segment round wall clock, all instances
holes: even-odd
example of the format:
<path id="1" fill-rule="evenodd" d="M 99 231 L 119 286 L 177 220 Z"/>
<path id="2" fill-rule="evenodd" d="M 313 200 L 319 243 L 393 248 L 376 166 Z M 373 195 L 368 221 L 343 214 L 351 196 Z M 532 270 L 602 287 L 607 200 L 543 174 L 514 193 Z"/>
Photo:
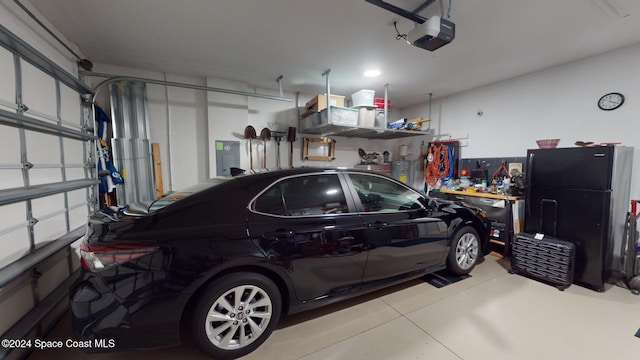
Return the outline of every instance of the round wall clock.
<path id="1" fill-rule="evenodd" d="M 608 111 L 616 109 L 620 107 L 624 102 L 625 98 L 621 93 L 614 92 L 603 95 L 598 101 L 598 107 L 602 110 Z"/>

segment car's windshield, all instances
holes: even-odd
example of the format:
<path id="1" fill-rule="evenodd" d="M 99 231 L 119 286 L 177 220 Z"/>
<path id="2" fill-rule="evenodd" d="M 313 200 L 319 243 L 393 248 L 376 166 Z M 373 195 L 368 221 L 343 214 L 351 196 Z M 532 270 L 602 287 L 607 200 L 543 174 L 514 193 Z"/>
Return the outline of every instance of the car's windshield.
<path id="1" fill-rule="evenodd" d="M 159 198 L 152 203 L 151 204 L 148 209 L 149 212 L 153 212 L 163 208 L 184 198 L 191 195 L 202 191 L 217 185 L 219 185 L 229 180 L 228 178 L 214 178 L 188 187 L 182 190 L 168 193 Z"/>

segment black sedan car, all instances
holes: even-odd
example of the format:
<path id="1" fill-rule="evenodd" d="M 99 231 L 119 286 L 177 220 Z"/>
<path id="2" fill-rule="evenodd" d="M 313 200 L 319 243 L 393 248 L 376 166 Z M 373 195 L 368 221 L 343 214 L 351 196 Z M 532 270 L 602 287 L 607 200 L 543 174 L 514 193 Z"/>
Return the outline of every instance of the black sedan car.
<path id="1" fill-rule="evenodd" d="M 134 349 L 178 344 L 186 331 L 203 352 L 216 358 L 235 358 L 255 350 L 272 332 L 282 314 L 299 312 L 331 303 L 447 268 L 455 274 L 467 274 L 489 250 L 488 222 L 483 211 L 460 204 L 427 198 L 399 181 L 371 172 L 342 169 L 299 168 L 258 173 L 215 182 L 209 188 L 190 194 L 175 194 L 140 212 L 132 208 L 110 213 L 102 211 L 91 216 L 81 248 L 82 277 L 72 290 L 71 299 L 74 332 L 79 338 L 108 346 L 92 346 L 88 351 L 105 351 L 125 348 Z"/>

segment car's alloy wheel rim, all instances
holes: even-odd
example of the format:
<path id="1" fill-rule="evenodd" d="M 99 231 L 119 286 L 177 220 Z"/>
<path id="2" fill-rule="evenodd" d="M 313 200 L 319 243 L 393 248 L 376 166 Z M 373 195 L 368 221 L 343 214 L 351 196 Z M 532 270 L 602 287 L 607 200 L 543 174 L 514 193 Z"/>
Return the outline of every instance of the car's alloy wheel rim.
<path id="1" fill-rule="evenodd" d="M 205 322 L 205 330 L 209 341 L 217 347 L 226 350 L 233 350 L 243 348 L 258 339 L 268 326 L 272 317 L 273 307 L 272 301 L 266 292 L 257 286 L 249 285 L 241 285 L 227 291 L 215 301 L 209 310 Z"/>
<path id="2" fill-rule="evenodd" d="M 472 267 L 475 263 L 478 255 L 479 248 L 477 239 L 475 235 L 471 233 L 464 233 L 460 238 L 457 243 L 456 250 L 456 261 L 459 267 L 463 270 L 467 270 Z"/>

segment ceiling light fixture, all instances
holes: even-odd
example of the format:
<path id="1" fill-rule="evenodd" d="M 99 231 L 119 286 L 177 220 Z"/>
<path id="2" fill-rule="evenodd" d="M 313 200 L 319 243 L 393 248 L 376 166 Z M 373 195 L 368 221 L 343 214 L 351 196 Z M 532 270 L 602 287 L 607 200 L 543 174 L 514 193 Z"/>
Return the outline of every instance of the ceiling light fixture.
<path id="1" fill-rule="evenodd" d="M 363 73 L 364 76 L 367 77 L 376 77 L 380 75 L 381 73 L 381 71 L 376 69 L 371 69 L 373 70 L 368 70 Z"/>

